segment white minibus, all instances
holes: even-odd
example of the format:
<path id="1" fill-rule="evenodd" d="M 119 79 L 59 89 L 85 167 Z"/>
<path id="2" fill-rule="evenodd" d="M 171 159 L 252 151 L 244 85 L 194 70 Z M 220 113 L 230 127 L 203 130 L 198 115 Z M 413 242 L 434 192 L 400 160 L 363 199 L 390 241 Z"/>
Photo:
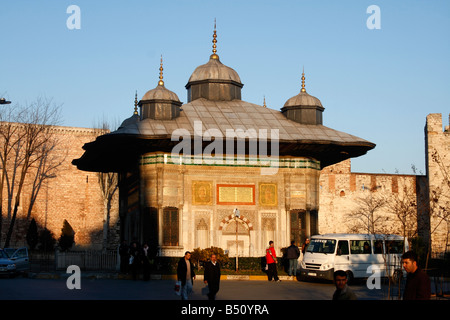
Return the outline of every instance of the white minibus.
<path id="1" fill-rule="evenodd" d="M 310 278 L 332 280 L 334 271 L 341 270 L 346 272 L 350 281 L 356 278 L 367 278 L 377 271 L 383 277 L 388 274 L 395 277 L 404 275 L 401 264 L 401 257 L 403 253 L 409 250 L 408 240 L 402 236 L 383 234 L 324 234 L 322 235 L 315 235 L 311 237 L 310 243 L 306 250 L 300 265 L 300 279 Z"/>

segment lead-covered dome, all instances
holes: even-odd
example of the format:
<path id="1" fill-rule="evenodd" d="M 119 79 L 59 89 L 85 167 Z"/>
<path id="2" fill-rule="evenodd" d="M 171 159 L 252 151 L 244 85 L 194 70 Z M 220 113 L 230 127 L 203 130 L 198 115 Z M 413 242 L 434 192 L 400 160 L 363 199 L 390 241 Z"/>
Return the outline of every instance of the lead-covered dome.
<path id="1" fill-rule="evenodd" d="M 216 47 L 216 31 L 214 28 L 213 41 L 213 53 L 210 57 L 209 61 L 205 64 L 198 66 L 191 75 L 185 89 L 188 89 L 188 102 L 201 98 L 216 101 L 230 101 L 236 99 L 241 99 L 241 89 L 243 85 L 237 72 L 233 69 L 223 64 L 216 53 L 217 52 Z"/>
<path id="2" fill-rule="evenodd" d="M 207 63 L 197 67 L 194 71 L 189 79 L 188 83 L 207 80 L 232 81 L 241 84 L 240 78 L 237 72 L 233 69 L 223 64 L 220 60 L 218 56 L 213 54 Z"/>
<path id="3" fill-rule="evenodd" d="M 162 58 L 161 56 L 160 75 L 158 85 L 154 89 L 147 91 L 139 103 L 141 110 L 141 119 L 145 119 L 148 118 L 156 120 L 171 120 L 178 117 L 180 113 L 180 107 L 182 104 L 179 99 L 177 95 L 173 92 L 165 88 L 163 78 L 163 69 Z"/>
<path id="4" fill-rule="evenodd" d="M 289 99 L 285 102 L 284 107 L 297 106 L 318 106 L 323 107 L 320 100 L 314 96 L 310 95 L 305 91 L 305 92 L 301 92 L 297 95 Z"/>
<path id="5" fill-rule="evenodd" d="M 303 71 L 302 76 L 302 87 L 300 93 L 292 97 L 286 101 L 281 111 L 288 119 L 295 121 L 302 124 L 307 124 L 320 125 L 323 123 L 322 114 L 324 110 L 321 101 L 317 98 L 307 93 L 305 87 L 305 77 Z"/>
<path id="6" fill-rule="evenodd" d="M 163 83 L 159 83 L 155 88 L 150 90 L 145 93 L 141 100 L 143 101 L 150 100 L 163 100 L 180 101 L 178 97 L 175 93 L 171 91 L 166 88 L 165 87 Z"/>

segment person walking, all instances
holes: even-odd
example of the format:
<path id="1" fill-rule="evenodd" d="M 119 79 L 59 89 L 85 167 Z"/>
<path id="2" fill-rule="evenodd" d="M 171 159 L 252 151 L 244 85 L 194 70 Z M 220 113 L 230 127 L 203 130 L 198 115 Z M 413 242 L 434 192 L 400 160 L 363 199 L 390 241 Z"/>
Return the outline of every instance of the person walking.
<path id="1" fill-rule="evenodd" d="M 144 281 L 148 281 L 150 278 L 150 270 L 152 262 L 150 255 L 150 251 L 149 247 L 147 243 L 145 243 L 142 248 L 142 259 L 143 275 L 143 279 Z"/>
<path id="2" fill-rule="evenodd" d="M 273 241 L 269 241 L 269 246 L 266 250 L 266 262 L 268 266 L 267 272 L 268 276 L 268 281 L 274 281 L 278 282 L 282 281 L 278 278 L 277 269 L 277 260 L 276 253 L 274 247 L 274 243 Z"/>
<path id="3" fill-rule="evenodd" d="M 123 240 L 119 247 L 120 263 L 120 272 L 124 274 L 125 274 L 128 272 L 129 260 L 130 256 L 129 255 L 129 249 L 128 245 L 125 240 Z"/>
<path id="4" fill-rule="evenodd" d="M 191 253 L 188 251 L 186 251 L 184 256 L 179 260 L 177 268 L 177 277 L 178 281 L 181 281 L 181 300 L 188 300 L 188 296 L 191 294 L 193 287 L 193 279 L 195 279 L 195 274 L 193 266 L 190 261 Z"/>
<path id="5" fill-rule="evenodd" d="M 431 284 L 430 280 L 428 276 L 417 264 L 418 259 L 416 254 L 412 251 L 406 251 L 402 256 L 402 263 L 403 267 L 407 273 L 407 278 L 405 287 L 403 295 L 403 300 L 429 300 L 431 297 Z"/>
<path id="6" fill-rule="evenodd" d="M 307 248 L 308 247 L 310 242 L 309 238 L 306 238 L 305 242 L 303 243 L 301 251 L 302 253 L 302 260 L 303 258 Z"/>
<path id="7" fill-rule="evenodd" d="M 221 272 L 219 263 L 218 263 L 216 254 L 212 253 L 214 254 L 211 254 L 210 261 L 209 261 L 205 264 L 204 279 L 204 283 L 208 285 L 209 292 L 208 293 L 208 299 L 211 300 L 215 300 L 215 297 L 218 291 L 219 291 L 220 283 Z"/>
<path id="8" fill-rule="evenodd" d="M 129 256 L 130 256 L 129 260 L 129 264 L 131 271 L 133 280 L 136 280 L 138 276 L 139 271 L 141 262 L 141 256 L 139 248 L 137 242 L 133 242 L 130 247 L 129 250 Z"/>
<path id="9" fill-rule="evenodd" d="M 295 241 L 291 241 L 291 245 L 287 248 L 287 258 L 289 262 L 289 266 L 288 273 L 290 277 L 295 277 L 297 273 L 297 271 L 298 259 L 300 255 L 300 251 L 298 247 L 295 245 Z"/>

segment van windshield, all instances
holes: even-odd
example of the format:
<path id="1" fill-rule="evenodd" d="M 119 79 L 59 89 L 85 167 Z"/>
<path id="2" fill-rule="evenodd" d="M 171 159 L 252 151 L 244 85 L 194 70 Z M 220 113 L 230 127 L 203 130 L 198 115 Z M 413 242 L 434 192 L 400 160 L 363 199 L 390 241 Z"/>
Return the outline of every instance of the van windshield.
<path id="1" fill-rule="evenodd" d="M 312 239 L 306 251 L 308 252 L 317 253 L 334 253 L 336 244 L 336 240 L 332 239 Z"/>

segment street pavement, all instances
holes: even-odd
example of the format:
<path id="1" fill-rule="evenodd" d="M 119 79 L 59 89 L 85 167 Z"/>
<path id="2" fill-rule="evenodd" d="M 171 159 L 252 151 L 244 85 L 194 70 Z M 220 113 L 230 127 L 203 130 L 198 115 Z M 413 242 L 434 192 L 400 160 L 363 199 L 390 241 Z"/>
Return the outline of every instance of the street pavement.
<path id="1" fill-rule="evenodd" d="M 296 314 L 300 316 L 311 315 L 310 310 L 319 318 L 331 318 L 345 311 L 345 317 L 350 319 L 359 318 L 363 315 L 390 314 L 389 318 L 409 314 L 414 315 L 415 308 L 433 308 L 433 310 L 448 310 L 449 301 L 432 301 L 439 304 L 425 305 L 406 303 L 399 300 L 395 293 L 387 296 L 387 286 L 383 284 L 381 289 L 369 289 L 364 281 L 350 286 L 359 299 L 351 304 L 336 304 L 331 298 L 335 288 L 331 282 L 307 282 L 294 280 L 277 282 L 269 282 L 265 280 L 222 280 L 216 302 L 208 301 L 206 296 L 202 295 L 202 289 L 205 285 L 201 279 L 195 280 L 193 292 L 187 301 L 183 301 L 174 292 L 175 279 L 155 279 L 147 281 L 115 278 L 86 274 L 80 278 L 80 288 L 69 289 L 71 282 L 68 274 L 55 277 L 20 277 L 0 279 L 0 309 L 5 310 L 16 310 L 21 317 L 36 315 L 36 310 L 68 310 L 64 313 L 77 318 L 98 316 L 114 318 L 136 316 L 140 314 L 149 316 L 154 313 L 167 319 L 204 318 L 221 318 L 232 319 L 239 318 L 278 319 L 282 316 L 291 316 Z"/>
<path id="2" fill-rule="evenodd" d="M 49 279 L 16 277 L 11 279 L 0 279 L 0 300 L 181 300 L 173 291 L 175 280 L 149 280 L 109 279 L 82 277 L 80 281 L 80 289 L 68 289 L 68 277 L 53 278 Z M 217 296 L 217 300 L 330 300 L 335 289 L 332 283 L 290 281 L 272 282 L 261 280 L 246 281 L 238 280 L 221 280 L 220 290 Z M 385 290 L 369 290 L 364 283 L 351 286 L 360 300 L 381 300 L 386 299 Z M 194 288 L 189 300 L 208 300 L 203 294 L 201 289 L 205 286 L 202 280 L 194 280 Z"/>

